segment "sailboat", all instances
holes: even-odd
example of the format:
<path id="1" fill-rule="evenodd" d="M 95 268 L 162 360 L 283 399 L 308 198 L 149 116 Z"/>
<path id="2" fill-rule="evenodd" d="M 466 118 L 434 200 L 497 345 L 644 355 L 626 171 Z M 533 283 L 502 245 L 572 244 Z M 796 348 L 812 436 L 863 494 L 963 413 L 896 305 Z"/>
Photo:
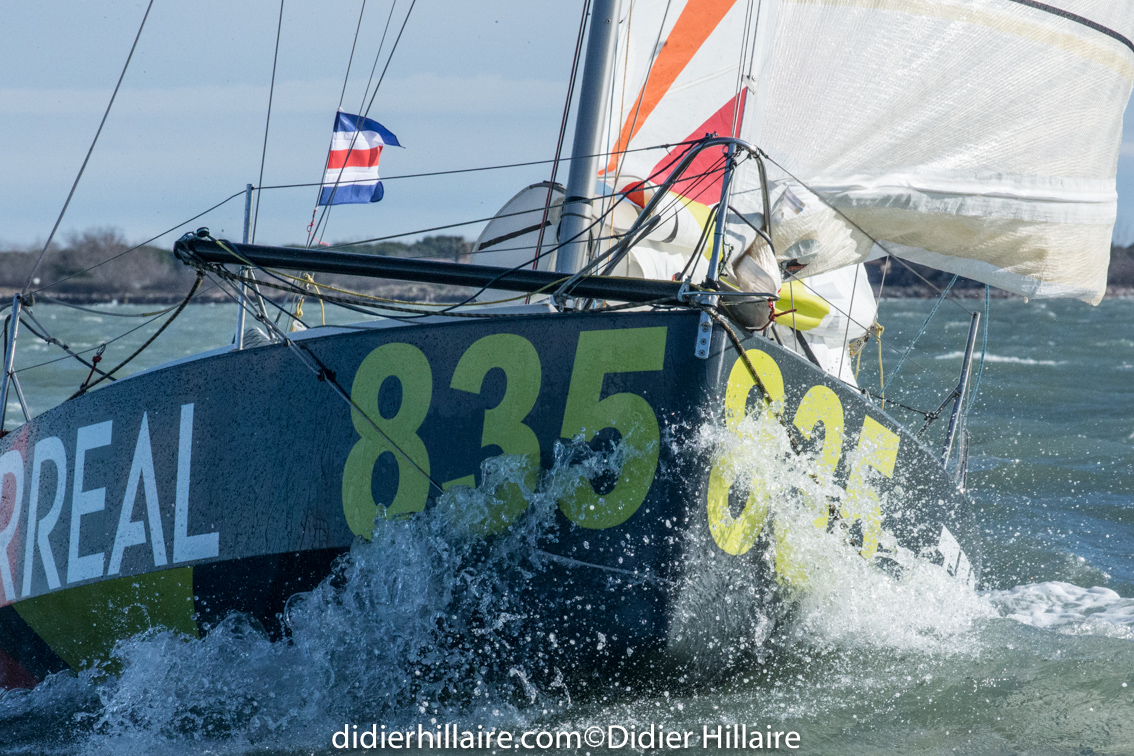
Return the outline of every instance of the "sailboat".
<path id="1" fill-rule="evenodd" d="M 877 309 L 862 264 L 883 254 L 952 272 L 1028 297 L 1073 297 L 1097 304 L 1104 293 L 1122 115 L 1134 77 L 1134 5 L 1012 0 L 592 0 L 568 182 L 524 188 L 485 228 L 468 263 L 384 258 L 343 250 L 269 247 L 218 239 L 204 228 L 177 241 L 175 257 L 226 287 L 265 338 L 242 326 L 232 346 L 154 368 L 80 395 L 5 433 L 0 444 L 0 685 L 17 686 L 104 660 L 117 640 L 158 626 L 197 638 L 233 611 L 256 617 L 273 637 L 285 637 L 287 600 L 327 579 L 353 545 L 445 508 L 449 524 L 490 545 L 540 515 L 543 525 L 529 545 L 539 567 L 513 575 L 514 649 L 582 677 L 615 667 L 696 664 L 712 647 L 756 641 L 749 608 L 808 589 L 811 532 L 827 534 L 874 568 L 895 573 L 920 562 L 972 586 L 980 575 L 980 540 L 971 504 L 961 488 L 963 424 L 978 318 L 974 317 L 943 440 L 932 448 L 855 382 L 847 345 L 870 334 Z M 281 328 L 261 307 L 275 290 L 314 294 L 297 273 L 347 274 L 475 287 L 479 293 L 457 307 L 371 301 L 385 316 L 349 327 Z M 9 311 L 2 407 L 7 403 L 21 312 L 35 306 L 16 296 Z M 716 428 L 717 445 L 695 443 L 700 428 Z M 359 304 L 350 294 L 321 292 L 327 300 Z M 753 476 L 751 458 L 770 462 Z"/>

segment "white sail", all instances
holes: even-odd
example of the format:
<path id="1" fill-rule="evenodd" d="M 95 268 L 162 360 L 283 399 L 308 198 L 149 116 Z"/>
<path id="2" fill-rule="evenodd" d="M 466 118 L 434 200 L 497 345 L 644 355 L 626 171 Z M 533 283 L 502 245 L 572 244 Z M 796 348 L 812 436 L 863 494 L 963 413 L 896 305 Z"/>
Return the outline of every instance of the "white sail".
<path id="1" fill-rule="evenodd" d="M 635 149 L 716 134 L 736 134 L 762 147 L 770 155 L 777 258 L 809 264 L 805 274 L 815 275 L 864 261 L 877 240 L 887 253 L 980 280 L 1030 297 L 1073 297 L 1096 303 L 1104 292 L 1116 203 L 1115 178 L 1123 112 L 1134 80 L 1134 2 L 1109 0 L 708 0 L 628 0 L 624 3 L 608 144 L 613 154 L 602 175 L 617 190 L 635 181 L 664 179 L 675 155 Z M 720 182 L 695 178 L 680 182 L 675 189 L 701 218 L 717 200 Z M 752 170 L 737 176 L 736 206 L 757 207 L 758 183 Z M 720 154 L 704 154 L 691 171 L 694 175 L 712 166 Z"/>
<path id="2" fill-rule="evenodd" d="M 623 3 L 608 136 L 609 161 L 599 175 L 609 187 L 640 208 L 642 191 L 664 182 L 690 147 L 679 145 L 708 135 L 741 136 L 746 109 L 751 107 L 747 83 L 756 76 L 766 61 L 774 27 L 757 3 L 728 0 L 628 0 Z M 702 258 L 687 264 L 713 207 L 719 203 L 725 155 L 721 148 L 702 151 L 672 188 L 671 195 L 659 205 L 663 228 L 675 227 L 662 245 L 656 232 L 632 253 L 625 274 L 705 275 L 711 246 L 706 244 Z M 739 265 L 757 235 L 740 221 L 727 224 L 729 237 L 723 254 L 733 275 L 747 289 L 775 292 L 781 284 L 776 261 L 757 250 Z M 738 190 L 730 204 L 747 215 L 757 213 L 761 202 L 759 191 Z M 611 219 L 614 234 L 624 231 L 628 222 L 614 214 Z M 672 145 L 667 151 L 648 149 L 660 145 Z"/>
<path id="3" fill-rule="evenodd" d="M 1031 297 L 1075 297 L 1097 304 L 1104 292 L 1116 203 L 1115 180 L 1123 113 L 1134 79 L 1134 3 L 1115 0 L 1051 0 L 1041 3 L 1019 0 L 762 0 L 762 5 L 777 4 L 775 38 L 769 63 L 751 87 L 754 96 L 741 133 L 757 142 L 786 171 L 779 174 L 801 203 L 779 218 L 777 254 L 790 260 L 789 246 L 800 240 L 810 241 L 810 274 L 866 260 L 875 239 L 891 254 L 979 280 Z"/>

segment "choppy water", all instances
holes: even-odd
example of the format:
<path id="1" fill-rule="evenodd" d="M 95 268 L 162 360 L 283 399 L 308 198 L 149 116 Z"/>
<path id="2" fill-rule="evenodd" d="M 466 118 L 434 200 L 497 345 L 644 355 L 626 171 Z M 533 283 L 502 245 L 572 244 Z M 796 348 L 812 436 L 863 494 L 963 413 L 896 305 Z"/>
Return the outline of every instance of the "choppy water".
<path id="1" fill-rule="evenodd" d="M 268 644 L 255 628 L 235 617 L 201 641 L 187 643 L 164 634 L 130 640 L 118 649 L 123 672 L 116 677 L 58 675 L 33 690 L 0 696 L 0 744 L 12 753 L 334 753 L 330 736 L 346 722 L 400 726 L 460 720 L 462 726 L 583 731 L 590 726 L 702 731 L 703 726 L 738 723 L 800 733 L 800 754 L 1134 754 L 1134 335 L 1134 301 L 1105 301 L 1101 306 L 1000 300 L 992 303 L 989 353 L 972 421 L 969 485 L 985 538 L 985 570 L 977 590 L 962 589 L 935 570 L 911 570 L 901 580 L 867 569 L 818 533 L 808 548 L 821 555 L 790 612 L 752 618 L 761 651 L 717 682 L 693 686 L 662 680 L 613 685 L 600 695 L 581 695 L 501 647 L 491 625 L 483 647 L 446 655 L 436 647 L 437 616 L 511 622 L 486 569 L 454 593 L 445 569 L 468 554 L 472 540 L 447 518 L 445 506 L 356 548 L 337 579 L 289 605 L 292 644 Z M 923 410 L 934 409 L 957 376 L 969 315 L 946 304 L 887 397 Z M 230 307 L 200 306 L 189 311 L 137 364 L 138 368 L 225 343 L 234 317 Z M 539 568 L 532 545 L 552 511 L 553 494 L 533 495 L 533 516 L 478 560 L 510 571 Z M 129 320 L 39 305 L 35 314 L 58 338 L 83 349 L 131 324 Z M 20 374 L 33 413 L 63 399 L 86 377 L 87 369 L 64 362 Z M 920 327 L 931 303 L 903 300 L 882 303 L 886 339 L 900 350 Z M 18 363 L 25 367 L 58 355 L 24 338 Z M 860 382 L 877 390 L 877 355 L 872 343 L 863 354 Z M 106 361 L 112 365 L 144 339 L 144 330 L 108 348 Z M 892 373 L 898 354 L 887 349 L 884 368 Z M 422 565 L 391 578 L 391 565 Z M 118 307 L 109 312 L 140 312 L 147 308 Z"/>

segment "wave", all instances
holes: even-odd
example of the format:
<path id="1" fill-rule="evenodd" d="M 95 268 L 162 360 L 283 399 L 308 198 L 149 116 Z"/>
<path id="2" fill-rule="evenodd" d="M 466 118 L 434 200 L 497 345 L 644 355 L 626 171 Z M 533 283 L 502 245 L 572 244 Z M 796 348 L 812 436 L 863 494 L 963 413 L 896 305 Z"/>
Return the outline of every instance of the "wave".
<path id="1" fill-rule="evenodd" d="M 1124 598 L 1114 591 L 1104 587 L 1085 588 L 1064 582 L 1054 581 L 1017 586 L 1008 590 L 991 592 L 988 598 L 1003 616 L 1037 628 L 1077 635 L 1101 635 L 1112 637 L 1134 639 L 1134 599 Z"/>
<path id="2" fill-rule="evenodd" d="M 1057 366 L 1069 364 L 1069 362 L 1064 360 L 1049 360 L 987 354 L 984 360 L 994 363 L 1002 363 L 1028 365 Z M 936 356 L 935 360 L 943 360 L 962 359 L 965 353 L 962 351 L 956 351 Z"/>

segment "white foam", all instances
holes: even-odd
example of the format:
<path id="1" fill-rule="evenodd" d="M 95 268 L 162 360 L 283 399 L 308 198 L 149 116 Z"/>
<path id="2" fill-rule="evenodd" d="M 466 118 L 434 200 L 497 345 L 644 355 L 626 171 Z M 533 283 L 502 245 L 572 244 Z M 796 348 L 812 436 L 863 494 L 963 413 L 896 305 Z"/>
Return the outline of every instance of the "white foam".
<path id="1" fill-rule="evenodd" d="M 169 631 L 153 632 L 119 642 L 113 653 L 122 673 L 92 684 L 101 704 L 93 718 L 96 736 L 83 744 L 85 754 L 181 753 L 188 741 L 220 754 L 281 747 L 323 748 L 330 723 L 356 721 L 413 724 L 462 716 L 487 726 L 514 723 L 523 717 L 517 705 L 547 706 L 559 701 L 562 673 L 548 667 L 536 650 L 556 641 L 525 615 L 508 586 L 542 569 L 547 560 L 540 546 L 552 540 L 558 500 L 590 477 L 620 462 L 628 453 L 619 446 L 604 455 L 571 446 L 557 447 L 556 466 L 545 474 L 538 491 L 526 490 L 524 458 L 503 456 L 486 461 L 482 486 L 451 488 L 436 505 L 407 520 L 377 520 L 371 541 L 357 541 L 332 575 L 312 591 L 291 597 L 283 615 L 291 635 L 287 642 L 270 642 L 256 621 L 239 614 L 229 616 L 202 639 L 189 641 Z M 496 507 L 499 488 L 512 482 L 521 487 L 530 509 L 500 537 L 486 541 L 478 529 Z"/>
<path id="2" fill-rule="evenodd" d="M 1124 598 L 1114 591 L 1103 587 L 1086 588 L 1063 582 L 1053 581 L 1017 586 L 1009 590 L 990 592 L 989 599 L 1002 615 L 1027 625 L 1068 634 L 1099 635 L 1134 639 L 1134 599 Z"/>
<path id="3" fill-rule="evenodd" d="M 746 475 L 761 480 L 768 492 L 773 526 L 777 534 L 788 532 L 793 562 L 802 568 L 802 579 L 786 592 L 795 605 L 791 627 L 784 631 L 793 641 L 820 648 L 914 650 L 937 654 L 970 651 L 972 634 L 981 620 L 996 615 L 988 601 L 965 583 L 949 575 L 945 569 L 897 545 L 894 535 L 883 531 L 879 550 L 896 564 L 896 570 L 886 571 L 862 556 L 841 526 L 829 531 L 814 524 L 817 511 L 815 503 L 841 498 L 842 490 L 813 479 L 814 462 L 791 451 L 785 434 L 768 412 L 758 419 L 741 421 L 742 438 L 716 430 L 704 431 Z M 913 504 L 913 492 L 894 491 L 882 498 L 882 511 L 894 511 Z M 847 451 L 849 464 L 864 450 Z M 844 448 L 853 448 L 853 437 L 844 441 Z M 775 560 L 774 548 L 768 559 Z"/>
<path id="4" fill-rule="evenodd" d="M 1040 366 L 1057 366 L 1069 364 L 1066 360 L 1050 360 L 986 354 L 984 359 L 988 362 Z M 965 353 L 962 351 L 957 351 L 938 355 L 933 359 L 940 360 L 945 360 L 962 359 Z M 974 354 L 974 360 L 980 361 L 979 355 Z"/>

